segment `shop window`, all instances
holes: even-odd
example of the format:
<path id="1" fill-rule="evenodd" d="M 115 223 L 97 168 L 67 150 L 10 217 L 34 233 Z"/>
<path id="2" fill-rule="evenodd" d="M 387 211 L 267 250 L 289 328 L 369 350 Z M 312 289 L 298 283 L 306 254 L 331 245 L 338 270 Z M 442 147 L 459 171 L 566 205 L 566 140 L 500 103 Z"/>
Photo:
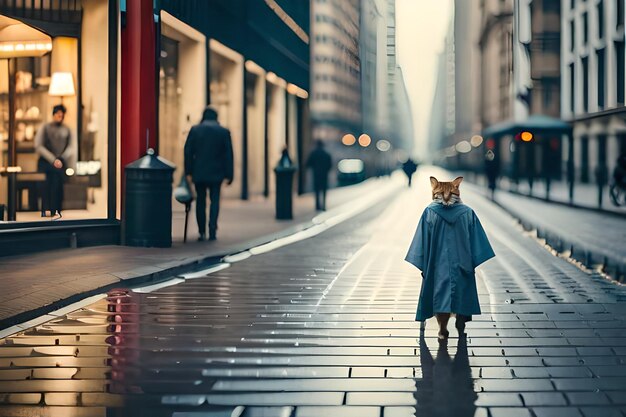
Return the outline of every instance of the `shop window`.
<path id="1" fill-rule="evenodd" d="M 11 44 L 16 48 L 5 48 L 0 55 L 0 221 L 23 222 L 107 218 L 109 214 L 107 174 L 109 141 L 116 138 L 108 133 L 109 85 L 108 63 L 109 53 L 109 3 L 98 0 L 79 0 L 71 2 L 21 2 L 17 9 L 11 0 L 0 4 L 0 43 Z M 16 32 L 31 34 L 19 40 L 12 33 Z M 60 105 L 59 110 L 53 117 L 53 108 Z M 14 27 L 17 31 L 5 31 L 5 27 Z M 31 36 L 38 40 L 33 43 Z"/>

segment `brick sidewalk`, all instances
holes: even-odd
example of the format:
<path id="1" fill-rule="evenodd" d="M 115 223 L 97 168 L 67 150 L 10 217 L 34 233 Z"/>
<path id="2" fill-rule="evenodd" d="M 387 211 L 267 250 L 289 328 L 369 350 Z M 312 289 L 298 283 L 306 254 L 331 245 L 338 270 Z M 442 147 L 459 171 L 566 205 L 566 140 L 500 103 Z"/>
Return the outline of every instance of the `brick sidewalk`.
<path id="1" fill-rule="evenodd" d="M 116 286 L 155 281 L 217 261 L 225 255 L 238 252 L 292 233 L 308 226 L 315 215 L 313 195 L 303 195 L 294 200 L 294 219 L 290 221 L 275 221 L 274 216 L 274 202 L 272 198 L 252 201 L 230 200 L 224 201 L 221 208 L 217 242 L 197 242 L 197 229 L 193 208 L 190 214 L 188 244 L 182 244 L 184 213 L 181 205 L 174 206 L 173 247 L 168 249 L 154 248 L 134 248 L 119 246 L 107 246 L 60 250 L 12 257 L 0 258 L 0 281 L 3 291 L 0 295 L 0 329 L 24 321 L 90 295 Z M 328 212 L 344 210 L 351 202 L 378 192 L 382 196 L 400 186 L 403 179 L 399 174 L 389 179 L 373 179 L 359 185 L 331 190 L 328 196 Z"/>

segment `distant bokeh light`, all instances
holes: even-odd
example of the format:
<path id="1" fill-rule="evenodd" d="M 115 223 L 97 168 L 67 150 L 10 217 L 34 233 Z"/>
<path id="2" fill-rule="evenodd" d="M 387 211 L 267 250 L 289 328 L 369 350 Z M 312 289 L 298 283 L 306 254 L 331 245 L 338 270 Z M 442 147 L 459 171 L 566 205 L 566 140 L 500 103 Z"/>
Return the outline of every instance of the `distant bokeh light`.
<path id="1" fill-rule="evenodd" d="M 370 136 L 364 133 L 365 134 L 360 135 L 359 139 L 358 140 L 359 144 L 363 147 L 367 147 L 371 144 L 371 140 Z"/>
<path id="2" fill-rule="evenodd" d="M 355 144 L 356 143 L 356 139 L 354 135 L 350 134 L 345 134 L 342 139 L 342 143 L 347 146 L 351 146 Z"/>
<path id="3" fill-rule="evenodd" d="M 473 147 L 477 147 L 481 145 L 483 141 L 483 137 L 479 135 L 474 135 L 470 140 L 470 142 Z"/>
<path id="4" fill-rule="evenodd" d="M 376 144 L 377 149 L 382 152 L 388 152 L 391 147 L 391 145 L 389 141 L 382 139 L 384 140 L 379 140 Z"/>
<path id="5" fill-rule="evenodd" d="M 467 141 L 460 141 L 455 147 L 456 151 L 460 153 L 467 153 L 471 151 L 472 147 L 472 145 Z"/>

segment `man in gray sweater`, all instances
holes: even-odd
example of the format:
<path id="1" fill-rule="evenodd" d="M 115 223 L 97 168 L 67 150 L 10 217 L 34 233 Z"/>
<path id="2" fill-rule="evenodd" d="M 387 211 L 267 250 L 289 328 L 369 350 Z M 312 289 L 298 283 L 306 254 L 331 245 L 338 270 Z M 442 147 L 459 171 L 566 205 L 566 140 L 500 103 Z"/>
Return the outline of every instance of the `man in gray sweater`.
<path id="1" fill-rule="evenodd" d="M 63 185 L 67 169 L 73 165 L 76 149 L 76 136 L 68 126 L 63 123 L 67 109 L 62 105 L 56 105 L 53 109 L 53 121 L 45 124 L 40 127 L 35 137 L 35 150 L 39 155 L 38 170 L 46 174 L 46 181 L 44 186 L 41 216 L 46 217 L 46 211 L 50 210 L 50 216 L 58 219 L 62 217 L 61 213 L 63 198 Z"/>

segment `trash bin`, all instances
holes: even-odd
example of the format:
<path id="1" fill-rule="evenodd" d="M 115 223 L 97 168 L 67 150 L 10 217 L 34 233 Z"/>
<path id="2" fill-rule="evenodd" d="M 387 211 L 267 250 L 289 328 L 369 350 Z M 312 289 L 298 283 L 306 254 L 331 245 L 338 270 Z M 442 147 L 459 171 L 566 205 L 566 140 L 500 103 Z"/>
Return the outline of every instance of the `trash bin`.
<path id="1" fill-rule="evenodd" d="M 293 176 L 297 169 L 294 165 L 290 158 L 287 150 L 285 148 L 277 165 L 274 169 L 276 176 L 276 219 L 292 219 L 293 217 L 292 209 L 293 199 Z"/>
<path id="2" fill-rule="evenodd" d="M 145 156 L 127 165 L 125 170 L 125 243 L 129 246 L 156 247 L 171 247 L 172 241 L 172 185 L 175 166 L 168 161 L 155 155 L 153 149 L 149 149 Z"/>

